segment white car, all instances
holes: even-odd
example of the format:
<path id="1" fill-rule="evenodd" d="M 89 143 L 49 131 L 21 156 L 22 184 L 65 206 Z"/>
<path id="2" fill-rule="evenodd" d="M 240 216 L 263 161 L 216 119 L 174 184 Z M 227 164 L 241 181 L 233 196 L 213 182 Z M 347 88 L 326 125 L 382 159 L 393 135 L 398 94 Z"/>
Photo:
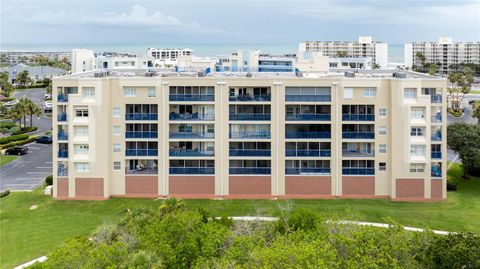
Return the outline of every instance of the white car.
<path id="1" fill-rule="evenodd" d="M 18 103 L 20 101 L 17 99 L 12 100 L 7 102 L 6 101 L 4 105 L 7 106 L 12 106 Z"/>
<path id="2" fill-rule="evenodd" d="M 43 109 L 45 113 L 50 112 L 52 112 L 52 108 L 53 106 L 52 102 L 48 101 L 46 101 L 45 103 L 44 101 L 43 108 Z"/>
<path id="3" fill-rule="evenodd" d="M 51 99 L 52 97 L 52 95 L 48 93 L 47 92 L 44 96 L 44 100 Z"/>

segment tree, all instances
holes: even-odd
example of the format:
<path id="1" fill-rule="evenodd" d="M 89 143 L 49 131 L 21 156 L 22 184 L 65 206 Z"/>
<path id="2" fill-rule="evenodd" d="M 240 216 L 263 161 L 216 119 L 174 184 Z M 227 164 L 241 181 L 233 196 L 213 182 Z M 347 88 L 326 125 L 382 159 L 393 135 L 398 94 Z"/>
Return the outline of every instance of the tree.
<path id="1" fill-rule="evenodd" d="M 336 56 L 337 54 L 337 57 L 341 58 L 346 57 L 348 56 L 348 52 L 346 51 L 337 51 Z"/>
<path id="2" fill-rule="evenodd" d="M 472 116 L 476 118 L 477 118 L 477 122 L 480 126 L 480 101 L 475 101 L 472 105 Z"/>
<path id="3" fill-rule="evenodd" d="M 27 99 L 25 98 L 21 98 L 23 99 L 20 99 L 18 103 L 17 103 L 11 108 L 12 114 L 19 118 L 20 124 L 23 117 L 23 126 L 26 127 L 26 116 L 28 112 L 27 111 Z"/>
<path id="4" fill-rule="evenodd" d="M 26 110 L 30 117 L 30 127 L 33 127 L 33 115 L 38 116 L 40 116 L 42 113 L 42 109 L 32 101 L 29 99 L 25 99 L 27 100 L 25 106 L 26 104 Z"/>
<path id="5" fill-rule="evenodd" d="M 30 77 L 29 76 L 29 72 L 26 70 L 22 70 L 24 71 L 19 72 L 16 77 L 16 82 L 21 85 L 19 86 L 24 86 L 28 85 L 32 81 Z"/>
<path id="6" fill-rule="evenodd" d="M 380 69 L 381 67 L 378 63 L 374 63 L 376 64 L 373 64 L 373 69 Z"/>
<path id="7" fill-rule="evenodd" d="M 429 72 L 428 70 L 429 75 L 434 76 L 437 72 L 438 74 L 438 71 L 439 69 L 437 64 L 430 64 L 429 67 Z"/>
<path id="8" fill-rule="evenodd" d="M 9 97 L 13 91 L 14 89 L 12 85 L 9 80 L 9 76 L 8 72 L 5 71 L 0 73 L 0 85 L 1 91 L 4 96 Z"/>
<path id="9" fill-rule="evenodd" d="M 472 68 L 466 66 L 462 72 L 452 72 L 448 74 L 448 79 L 451 84 L 451 86 L 448 90 L 450 94 L 449 98 L 451 102 L 452 110 L 458 112 L 460 109 L 460 105 L 463 99 L 464 95 L 470 93 L 471 85 L 474 81 Z"/>
<path id="10" fill-rule="evenodd" d="M 448 133 L 447 140 L 447 144 L 449 148 L 457 152 L 462 160 L 464 173 L 463 178 L 468 178 L 469 172 L 479 168 L 480 164 L 480 126 L 478 125 L 476 126 L 465 123 L 455 123 L 448 126 L 447 133 Z"/>

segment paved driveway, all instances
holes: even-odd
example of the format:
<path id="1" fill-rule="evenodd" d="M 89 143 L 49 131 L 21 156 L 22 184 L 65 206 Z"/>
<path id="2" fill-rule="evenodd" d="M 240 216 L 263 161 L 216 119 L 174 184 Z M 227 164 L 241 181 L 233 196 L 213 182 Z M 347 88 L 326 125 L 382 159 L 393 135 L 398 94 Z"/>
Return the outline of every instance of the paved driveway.
<path id="1" fill-rule="evenodd" d="M 26 145 L 29 149 L 29 153 L 19 157 L 15 160 L 1 167 L 0 172 L 0 190 L 10 189 L 11 190 L 33 190 L 44 181 L 45 177 L 52 174 L 52 144 L 43 144 L 31 143 Z"/>

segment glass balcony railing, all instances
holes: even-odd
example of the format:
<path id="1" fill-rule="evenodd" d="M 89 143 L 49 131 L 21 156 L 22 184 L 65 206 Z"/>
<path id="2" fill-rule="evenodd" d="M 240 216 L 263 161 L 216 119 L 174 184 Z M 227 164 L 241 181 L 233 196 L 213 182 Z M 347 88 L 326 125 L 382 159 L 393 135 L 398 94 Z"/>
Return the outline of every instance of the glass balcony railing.
<path id="1" fill-rule="evenodd" d="M 441 133 L 434 133 L 436 134 L 432 134 L 431 139 L 433 141 L 442 141 L 442 137 Z"/>
<path id="2" fill-rule="evenodd" d="M 125 174 L 158 174 L 158 168 L 151 167 L 135 168 L 126 167 L 125 170 Z"/>
<path id="3" fill-rule="evenodd" d="M 214 151 L 210 151 L 193 149 L 170 149 L 169 152 L 169 156 L 174 157 L 179 157 L 177 156 L 185 157 L 194 156 L 198 157 L 207 156 L 214 156 Z"/>
<path id="4" fill-rule="evenodd" d="M 61 122 L 63 122 L 67 121 L 67 114 L 60 114 L 58 115 L 57 116 L 57 120 Z"/>
<path id="5" fill-rule="evenodd" d="M 431 176 L 434 177 L 442 177 L 442 172 L 440 167 L 436 166 L 432 166 L 431 169 Z"/>
<path id="6" fill-rule="evenodd" d="M 331 155 L 331 150 L 288 150 L 287 148 L 286 152 L 286 156 L 291 157 L 330 157 Z"/>
<path id="7" fill-rule="evenodd" d="M 269 114 L 229 114 L 229 120 L 233 121 L 236 120 L 243 120 L 248 121 L 246 120 L 257 121 L 266 121 L 271 120 L 271 115 Z"/>
<path id="8" fill-rule="evenodd" d="M 259 102 L 266 101 L 271 101 L 271 96 L 269 95 L 248 95 L 244 94 L 246 95 L 229 96 L 229 101 L 234 102 L 244 102 L 255 101 Z"/>
<path id="9" fill-rule="evenodd" d="M 214 174 L 215 172 L 215 168 L 213 167 L 170 167 L 169 169 L 169 173 L 172 174 Z"/>
<path id="10" fill-rule="evenodd" d="M 154 131 L 129 131 L 125 132 L 125 137 L 128 138 L 157 138 L 158 136 L 158 132 Z"/>
<path id="11" fill-rule="evenodd" d="M 431 158 L 434 159 L 440 159 L 442 158 L 442 154 L 441 151 L 432 151 L 431 154 Z"/>
<path id="12" fill-rule="evenodd" d="M 342 150 L 342 157 L 375 157 L 375 152 L 373 151 L 352 150 Z"/>
<path id="13" fill-rule="evenodd" d="M 331 138 L 331 132 L 286 132 L 285 134 L 286 138 L 327 138 Z"/>
<path id="14" fill-rule="evenodd" d="M 126 153 L 125 151 L 126 156 L 158 156 L 158 150 L 156 149 L 126 149 Z"/>
<path id="15" fill-rule="evenodd" d="M 158 114 L 150 113 L 128 113 L 125 115 L 125 119 L 128 120 L 158 120 Z"/>
<path id="16" fill-rule="evenodd" d="M 267 139 L 271 138 L 271 132 L 263 131 L 259 131 L 261 132 L 230 132 L 229 137 L 232 139 Z"/>
<path id="17" fill-rule="evenodd" d="M 184 94 L 180 95 L 169 95 L 169 100 L 172 101 L 213 101 L 215 100 L 214 95 L 195 95 Z"/>
<path id="18" fill-rule="evenodd" d="M 286 120 L 297 121 L 327 121 L 331 120 L 331 115 L 329 114 L 286 114 Z"/>
<path id="19" fill-rule="evenodd" d="M 331 169 L 329 168 L 308 167 L 296 168 L 288 167 L 290 168 L 286 168 L 285 171 L 286 175 L 300 175 L 305 174 L 303 175 L 310 174 L 329 174 L 331 173 Z"/>
<path id="20" fill-rule="evenodd" d="M 342 132 L 342 138 L 347 139 L 374 139 L 375 137 L 375 133 L 373 132 Z"/>
<path id="21" fill-rule="evenodd" d="M 58 102 L 68 102 L 68 95 L 60 94 L 58 94 L 57 99 Z"/>
<path id="22" fill-rule="evenodd" d="M 169 137 L 172 138 L 182 138 L 201 139 L 211 139 L 215 138 L 215 137 L 214 133 L 193 132 L 170 132 Z"/>
<path id="23" fill-rule="evenodd" d="M 331 100 L 331 96 L 329 95 L 286 95 L 285 97 L 285 101 L 290 102 L 330 102 Z"/>
<path id="24" fill-rule="evenodd" d="M 431 103 L 442 103 L 442 96 L 440 95 L 431 95 Z"/>
<path id="25" fill-rule="evenodd" d="M 271 174 L 271 168 L 269 167 L 230 167 L 229 169 L 229 173 L 232 174 L 260 174 L 258 175 L 267 174 Z"/>
<path id="26" fill-rule="evenodd" d="M 436 114 L 436 115 L 431 117 L 431 122 L 434 123 L 440 123 L 442 122 L 442 118 L 441 114 Z"/>
<path id="27" fill-rule="evenodd" d="M 68 150 L 59 150 L 58 153 L 58 158 L 68 158 Z"/>
<path id="28" fill-rule="evenodd" d="M 342 174 L 345 175 L 374 175 L 375 173 L 375 168 L 363 167 L 349 167 L 345 168 L 346 167 L 342 168 Z"/>
<path id="29" fill-rule="evenodd" d="M 345 121 L 374 121 L 375 119 L 375 118 L 374 114 L 342 114 L 342 120 Z"/>
<path id="30" fill-rule="evenodd" d="M 271 150 L 269 149 L 230 149 L 229 152 L 229 156 L 271 156 Z"/>
<path id="31" fill-rule="evenodd" d="M 68 134 L 63 132 L 59 132 L 57 136 L 58 140 L 68 140 Z"/>
<path id="32" fill-rule="evenodd" d="M 68 168 L 62 167 L 64 168 L 58 167 L 57 174 L 59 176 L 68 176 Z"/>
<path id="33" fill-rule="evenodd" d="M 171 113 L 169 116 L 169 120 L 176 121 L 211 121 L 215 120 L 215 115 L 213 114 L 200 114 L 196 113 L 190 114 L 183 114 Z"/>

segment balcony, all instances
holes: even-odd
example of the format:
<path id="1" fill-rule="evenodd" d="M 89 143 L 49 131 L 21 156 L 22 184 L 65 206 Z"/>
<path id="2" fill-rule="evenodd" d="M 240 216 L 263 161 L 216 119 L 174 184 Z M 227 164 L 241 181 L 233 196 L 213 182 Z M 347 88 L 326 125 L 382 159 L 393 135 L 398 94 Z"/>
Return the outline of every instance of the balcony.
<path id="1" fill-rule="evenodd" d="M 442 154 L 441 151 L 432 151 L 431 154 L 431 158 L 434 159 L 440 159 L 442 158 Z"/>
<path id="2" fill-rule="evenodd" d="M 59 176 L 68 176 L 68 168 L 62 167 L 64 168 L 58 167 L 57 174 Z"/>
<path id="3" fill-rule="evenodd" d="M 215 120 L 215 115 L 213 114 L 200 114 L 196 113 L 190 114 L 184 114 L 170 113 L 169 118 L 169 120 L 176 121 L 211 121 Z"/>
<path id="4" fill-rule="evenodd" d="M 442 103 L 442 96 L 440 95 L 431 95 L 431 103 Z"/>
<path id="5" fill-rule="evenodd" d="M 250 174 L 267 175 L 271 174 L 271 168 L 269 167 L 230 167 L 229 169 L 229 173 L 232 174 Z"/>
<path id="6" fill-rule="evenodd" d="M 327 121 L 331 120 L 331 115 L 329 114 L 286 114 L 286 120 L 295 121 Z"/>
<path id="7" fill-rule="evenodd" d="M 285 134 L 286 138 L 310 138 L 314 139 L 331 138 L 331 132 L 286 132 Z"/>
<path id="8" fill-rule="evenodd" d="M 154 175 L 158 174 L 158 168 L 156 167 L 148 167 L 136 168 L 132 169 L 128 167 L 126 167 L 125 170 L 125 174 L 152 174 Z"/>
<path id="9" fill-rule="evenodd" d="M 371 167 L 349 167 L 345 168 L 342 168 L 342 174 L 345 175 L 374 175 L 375 173 L 375 168 Z"/>
<path id="10" fill-rule="evenodd" d="M 158 136 L 158 132 L 154 131 L 129 131 L 125 132 L 125 137 L 128 138 L 157 138 Z"/>
<path id="11" fill-rule="evenodd" d="M 267 121 L 271 120 L 271 115 L 269 114 L 255 114 L 251 113 L 253 114 L 229 114 L 229 120 L 234 121 L 234 120 L 245 121 L 251 120 L 252 121 Z"/>
<path id="12" fill-rule="evenodd" d="M 232 139 L 270 139 L 271 137 L 271 132 L 267 131 L 261 131 L 259 132 L 230 132 L 230 133 L 229 137 Z"/>
<path id="13" fill-rule="evenodd" d="M 126 149 L 126 156 L 158 156 L 158 150 L 156 149 Z"/>
<path id="14" fill-rule="evenodd" d="M 215 138 L 215 134 L 213 133 L 195 132 L 170 132 L 169 137 L 170 138 L 177 138 L 196 139 L 211 139 Z"/>
<path id="15" fill-rule="evenodd" d="M 286 95 L 285 97 L 285 101 L 290 102 L 330 102 L 331 100 L 331 96 L 329 95 Z"/>
<path id="16" fill-rule="evenodd" d="M 126 114 L 125 115 L 125 119 L 128 120 L 140 120 L 138 121 L 158 120 L 158 114 L 150 113 L 128 113 Z"/>
<path id="17" fill-rule="evenodd" d="M 271 150 L 269 149 L 230 149 L 229 152 L 229 156 L 242 156 L 246 157 L 251 156 L 257 156 L 262 157 L 267 156 L 271 156 Z"/>
<path id="18" fill-rule="evenodd" d="M 342 132 L 342 138 L 347 139 L 374 139 L 375 137 L 375 133 L 373 132 Z"/>
<path id="19" fill-rule="evenodd" d="M 374 121 L 375 119 L 375 118 L 374 114 L 342 114 L 342 120 L 345 121 Z"/>
<path id="20" fill-rule="evenodd" d="M 442 141 L 442 137 L 441 133 L 434 133 L 436 134 L 432 134 L 431 139 L 431 141 Z"/>
<path id="21" fill-rule="evenodd" d="M 169 169 L 169 173 L 172 174 L 214 174 L 215 172 L 215 168 L 213 167 L 170 167 Z"/>
<path id="22" fill-rule="evenodd" d="M 285 174 L 288 175 L 302 175 L 321 174 L 329 174 L 331 173 L 331 169 L 329 168 L 324 168 L 310 167 L 294 168 L 290 167 L 285 169 Z"/>
<path id="23" fill-rule="evenodd" d="M 58 158 L 68 158 L 68 150 L 59 150 L 58 153 Z"/>
<path id="24" fill-rule="evenodd" d="M 59 132 L 57 136 L 58 140 L 68 140 L 68 134 L 64 132 Z"/>
<path id="25" fill-rule="evenodd" d="M 215 100 L 214 95 L 198 95 L 185 94 L 181 95 L 169 95 L 169 100 L 172 101 L 213 101 Z"/>
<path id="26" fill-rule="evenodd" d="M 67 120 L 67 114 L 60 114 L 58 115 L 57 116 L 57 120 L 60 122 L 66 122 Z"/>
<path id="27" fill-rule="evenodd" d="M 373 151 L 352 150 L 342 150 L 342 157 L 375 157 L 375 152 Z"/>
<path id="28" fill-rule="evenodd" d="M 214 156 L 214 151 L 210 151 L 194 149 L 170 149 L 169 152 L 169 156 L 174 157 L 205 157 Z"/>
<path id="29" fill-rule="evenodd" d="M 266 102 L 271 101 L 271 96 L 269 95 L 250 95 L 246 94 L 248 95 L 243 95 L 231 96 L 229 97 L 229 101 L 234 102 Z"/>
<path id="30" fill-rule="evenodd" d="M 442 118 L 441 114 L 436 114 L 436 115 L 431 117 L 431 122 L 434 123 L 440 123 L 442 122 Z"/>
<path id="31" fill-rule="evenodd" d="M 431 169 L 431 176 L 434 177 L 442 177 L 442 174 L 441 167 L 437 166 L 432 166 Z"/>
<path id="32" fill-rule="evenodd" d="M 331 155 L 331 150 L 298 150 L 292 149 L 294 150 L 289 150 L 287 149 L 285 154 L 286 154 L 287 157 L 330 157 Z"/>
<path id="33" fill-rule="evenodd" d="M 62 94 L 58 94 L 57 99 L 58 102 L 68 102 L 68 95 Z"/>

